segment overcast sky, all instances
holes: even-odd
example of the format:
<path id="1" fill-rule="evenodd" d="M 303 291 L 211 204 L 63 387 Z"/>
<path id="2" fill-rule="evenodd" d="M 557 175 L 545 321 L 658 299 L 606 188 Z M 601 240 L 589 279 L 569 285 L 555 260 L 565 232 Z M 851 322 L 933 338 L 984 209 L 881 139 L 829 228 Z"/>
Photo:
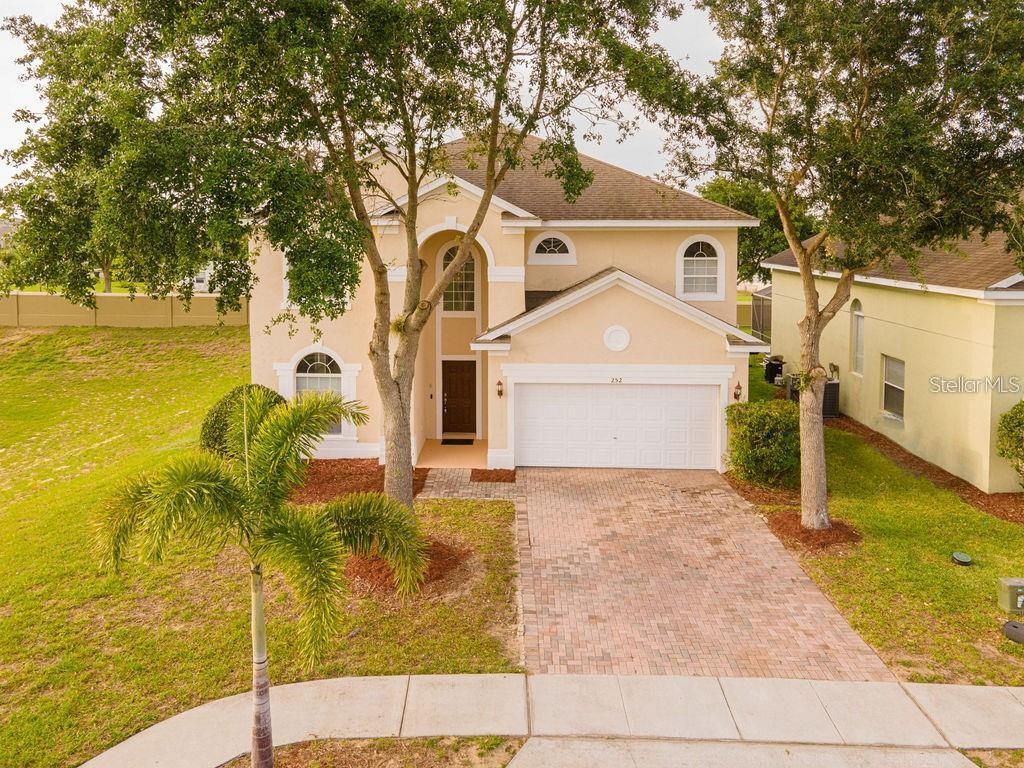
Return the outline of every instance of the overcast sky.
<path id="1" fill-rule="evenodd" d="M 33 83 L 20 80 L 21 69 L 15 61 L 23 52 L 22 47 L 6 33 L 0 32 L 0 113 L 0 148 L 8 149 L 17 145 L 23 135 L 23 127 L 13 121 L 12 114 L 18 108 L 38 109 L 40 104 Z M 658 41 L 680 59 L 685 59 L 689 69 L 699 72 L 708 72 L 712 60 L 720 54 L 722 46 L 703 13 L 690 10 L 676 22 L 664 24 L 658 35 Z M 660 130 L 647 123 L 621 145 L 612 138 L 606 139 L 600 145 L 582 144 L 582 151 L 643 174 L 653 175 L 663 170 L 660 152 L 662 139 Z M 29 14 L 38 21 L 50 23 L 58 17 L 62 0 L 0 0 L 0 12 L 3 16 Z M 7 183 L 13 171 L 0 159 L 0 184 Z"/>

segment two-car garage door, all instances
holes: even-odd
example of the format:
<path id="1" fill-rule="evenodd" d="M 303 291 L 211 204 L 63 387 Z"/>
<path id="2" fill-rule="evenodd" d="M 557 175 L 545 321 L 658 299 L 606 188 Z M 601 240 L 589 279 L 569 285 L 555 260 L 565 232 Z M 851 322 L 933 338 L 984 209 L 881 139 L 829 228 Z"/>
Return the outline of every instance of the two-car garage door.
<path id="1" fill-rule="evenodd" d="M 562 383 L 522 383 L 515 386 L 515 463 L 521 466 L 686 468 L 712 469 L 717 467 L 717 436 L 720 419 L 717 387 L 698 385 Z"/>

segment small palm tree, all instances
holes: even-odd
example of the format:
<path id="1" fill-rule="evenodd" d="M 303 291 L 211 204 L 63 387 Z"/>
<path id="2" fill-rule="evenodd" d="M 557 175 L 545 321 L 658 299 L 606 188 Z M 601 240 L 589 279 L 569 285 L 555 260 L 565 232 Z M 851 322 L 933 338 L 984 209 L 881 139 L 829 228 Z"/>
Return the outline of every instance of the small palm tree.
<path id="1" fill-rule="evenodd" d="M 254 706 L 251 763 L 254 768 L 271 768 L 273 761 L 263 580 L 265 568 L 277 568 L 293 588 L 300 604 L 300 650 L 309 666 L 317 660 L 338 629 L 345 553 L 376 552 L 392 566 L 399 591 L 405 595 L 418 589 L 426 569 L 425 545 L 411 510 L 377 493 L 355 494 L 325 505 L 296 506 L 287 501 L 292 490 L 303 481 L 307 463 L 320 437 L 341 419 L 365 424 L 365 407 L 330 394 L 310 394 L 290 403 L 276 404 L 268 393 L 255 389 L 246 393 L 231 414 L 226 459 L 208 451 L 181 455 L 155 471 L 127 481 L 111 503 L 100 524 L 103 564 L 116 570 L 133 550 L 150 563 L 160 560 L 173 537 L 208 551 L 235 543 L 248 557 L 251 591 L 251 627 Z"/>

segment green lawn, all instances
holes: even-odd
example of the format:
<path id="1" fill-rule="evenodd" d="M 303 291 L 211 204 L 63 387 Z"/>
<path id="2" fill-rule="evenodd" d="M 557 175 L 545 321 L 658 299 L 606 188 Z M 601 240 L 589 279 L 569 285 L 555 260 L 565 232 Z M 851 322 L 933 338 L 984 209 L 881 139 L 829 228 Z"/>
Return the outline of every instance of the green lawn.
<path id="1" fill-rule="evenodd" d="M 803 565 L 856 628 L 901 678 L 916 681 L 1011 685 L 1024 685 L 1024 647 L 1005 639 L 999 630 L 1008 617 L 996 605 L 996 587 L 999 576 L 1020 575 L 1024 561 L 1024 526 L 995 518 L 968 505 L 957 496 L 907 472 L 854 435 L 829 429 L 826 434 L 831 512 L 855 526 L 865 539 L 847 555 L 831 555 L 806 558 Z M 976 564 L 967 568 L 954 565 L 949 556 L 958 550 L 970 553 Z"/>
<path id="2" fill-rule="evenodd" d="M 765 381 L 764 376 L 764 368 L 762 364 L 763 355 L 749 355 L 749 364 L 748 377 L 749 395 L 748 399 L 751 401 L 761 401 L 774 399 L 779 388 Z"/>
<path id="3" fill-rule="evenodd" d="M 56 330 L 0 329 L 0 765 L 55 766 L 77 764 L 154 722 L 207 700 L 247 690 L 249 679 L 247 574 L 238 555 L 230 550 L 196 560 L 176 554 L 156 569 L 132 566 L 121 578 L 98 572 L 92 548 L 92 520 L 119 480 L 194 444 L 201 415 L 219 395 L 248 377 L 247 329 L 211 328 L 153 330 L 68 328 Z M 510 645 L 514 619 L 514 554 L 511 503 L 452 502 L 421 503 L 418 510 L 429 534 L 460 541 L 474 551 L 463 584 L 444 598 L 421 597 L 405 605 L 350 596 L 349 616 L 335 646 L 312 676 L 406 672 L 488 672 L 516 670 Z M 268 585 L 271 679 L 283 683 L 307 677 L 290 642 L 295 634 L 295 612 L 286 589 L 276 579 Z"/>
<path id="4" fill-rule="evenodd" d="M 959 497 L 905 471 L 856 436 L 826 428 L 830 504 L 833 515 L 854 525 L 864 535 L 864 542 L 846 553 L 803 557 L 803 566 L 855 627 L 902 679 L 918 681 L 1024 685 L 1024 648 L 1004 638 L 999 629 L 1008 618 L 996 605 L 996 582 L 1000 576 L 1019 576 L 1024 569 L 1024 526 L 997 519 L 963 502 Z M 763 382 L 763 370 L 751 356 L 750 399 L 771 399 L 776 388 Z M 977 563 L 968 569 L 951 564 L 950 555 L 956 549 L 970 553 Z"/>

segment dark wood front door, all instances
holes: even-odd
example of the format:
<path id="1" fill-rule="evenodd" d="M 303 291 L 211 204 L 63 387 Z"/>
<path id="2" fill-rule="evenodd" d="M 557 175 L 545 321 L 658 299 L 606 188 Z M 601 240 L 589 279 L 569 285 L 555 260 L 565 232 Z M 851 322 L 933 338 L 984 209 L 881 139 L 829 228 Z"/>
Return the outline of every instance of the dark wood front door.
<path id="1" fill-rule="evenodd" d="M 476 361 L 447 360 L 442 362 L 442 432 L 476 433 Z"/>

